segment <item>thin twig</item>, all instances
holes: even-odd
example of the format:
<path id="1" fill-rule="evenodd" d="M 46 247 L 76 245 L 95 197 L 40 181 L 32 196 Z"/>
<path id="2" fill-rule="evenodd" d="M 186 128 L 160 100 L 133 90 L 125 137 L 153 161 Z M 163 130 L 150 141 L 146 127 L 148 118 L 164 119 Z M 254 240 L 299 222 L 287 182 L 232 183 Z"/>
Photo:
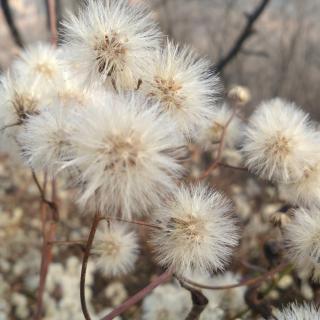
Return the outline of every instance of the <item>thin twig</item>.
<path id="1" fill-rule="evenodd" d="M 259 5 L 255 8 L 251 14 L 246 14 L 247 22 L 244 28 L 239 35 L 237 39 L 232 47 L 225 56 L 221 58 L 219 62 L 214 66 L 212 67 L 212 71 L 219 72 L 224 69 L 226 65 L 232 61 L 237 55 L 239 53 L 245 42 L 253 33 L 253 28 L 254 24 L 258 19 L 261 15 L 267 6 L 270 0 L 261 0 Z"/>
<path id="2" fill-rule="evenodd" d="M 4 16 L 10 31 L 15 43 L 21 48 L 23 48 L 23 42 L 21 38 L 20 34 L 16 26 L 12 15 L 10 6 L 9 5 L 8 0 L 2 0 L 1 3 L 2 8 L 3 10 Z"/>
<path id="3" fill-rule="evenodd" d="M 243 167 L 234 166 L 226 163 L 220 162 L 218 164 L 223 167 L 236 170 L 247 172 L 248 171 L 247 168 Z"/>
<path id="4" fill-rule="evenodd" d="M 7 125 L 4 126 L 0 128 L 0 132 L 4 131 L 9 128 L 21 125 L 23 123 L 20 121 L 18 122 Z"/>
<path id="5" fill-rule="evenodd" d="M 55 201 L 51 201 L 47 199 L 44 191 L 41 186 L 38 178 L 35 172 L 32 169 L 32 176 L 35 183 L 37 187 L 40 194 L 41 199 L 43 203 L 47 204 L 52 210 L 53 218 L 53 220 L 58 221 L 59 219 L 59 212 L 58 207 Z"/>
<path id="6" fill-rule="evenodd" d="M 155 288 L 161 284 L 167 282 L 172 276 L 172 272 L 170 271 L 166 271 L 163 273 L 151 282 L 145 287 L 134 295 L 132 296 L 120 305 L 107 315 L 104 317 L 100 319 L 103 320 L 110 320 L 115 318 L 115 317 L 120 315 L 141 300 L 150 292 Z"/>
<path id="7" fill-rule="evenodd" d="M 101 221 L 101 217 L 99 212 L 96 212 L 96 213 L 94 217 L 86 244 L 86 246 L 82 262 L 81 270 L 80 285 L 80 298 L 82 311 L 84 316 L 86 320 L 91 320 L 87 307 L 85 293 L 86 271 L 92 245 L 96 231 L 97 228 L 100 221 Z"/>
<path id="8" fill-rule="evenodd" d="M 223 290 L 235 288 L 243 286 L 251 286 L 259 284 L 267 279 L 268 279 L 272 277 L 276 274 L 282 271 L 288 267 L 288 264 L 281 264 L 275 268 L 259 276 L 241 281 L 238 283 L 228 285 L 220 286 L 211 286 L 203 284 L 200 284 L 191 280 L 182 277 L 182 281 L 199 288 L 214 290 Z"/>
<path id="9" fill-rule="evenodd" d="M 57 45 L 58 36 L 57 29 L 57 22 L 56 5 L 56 1 L 54 0 L 48 0 L 49 19 L 50 24 L 51 40 L 50 40 L 52 45 L 55 46 Z"/>
<path id="10" fill-rule="evenodd" d="M 201 180 L 209 176 L 212 171 L 219 167 L 220 162 L 222 155 L 223 150 L 225 141 L 225 137 L 228 127 L 236 114 L 237 109 L 236 106 L 233 109 L 232 113 L 229 118 L 228 120 L 223 127 L 221 134 L 220 141 L 218 149 L 216 158 L 215 160 L 209 167 L 197 180 Z"/>
<path id="11" fill-rule="evenodd" d="M 193 304 L 193 306 L 189 313 L 185 319 L 186 320 L 194 320 L 199 319 L 201 314 L 204 310 L 208 304 L 208 300 L 204 294 L 199 290 L 198 290 L 187 284 L 182 281 L 180 281 L 181 286 L 190 292 Z"/>
<path id="12" fill-rule="evenodd" d="M 146 226 L 147 227 L 161 229 L 161 227 L 153 224 L 148 223 L 143 221 L 135 220 L 127 220 L 122 218 L 116 217 L 108 217 L 110 216 L 102 218 L 100 219 L 104 219 L 108 221 L 112 221 L 112 220 L 134 224 L 142 226 Z"/>

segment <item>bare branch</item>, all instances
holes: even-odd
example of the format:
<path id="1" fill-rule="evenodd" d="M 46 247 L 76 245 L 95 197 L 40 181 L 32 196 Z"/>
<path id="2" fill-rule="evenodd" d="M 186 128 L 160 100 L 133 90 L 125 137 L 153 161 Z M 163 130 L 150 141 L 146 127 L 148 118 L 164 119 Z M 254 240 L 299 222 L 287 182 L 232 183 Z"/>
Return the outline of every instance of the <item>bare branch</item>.
<path id="1" fill-rule="evenodd" d="M 19 32 L 15 24 L 12 14 L 11 9 L 8 3 L 8 0 L 2 0 L 1 3 L 5 19 L 10 30 L 12 36 L 16 44 L 21 48 L 23 48 L 23 42 Z"/>
<path id="2" fill-rule="evenodd" d="M 226 55 L 220 59 L 220 61 L 214 66 L 211 69 L 212 72 L 219 72 L 223 70 L 228 63 L 233 60 L 240 51 L 246 40 L 252 35 L 254 31 L 253 27 L 255 23 L 261 15 L 267 6 L 270 0 L 261 0 L 260 4 L 259 4 L 251 14 L 246 14 L 247 22 L 244 28 L 238 37 L 234 44 Z"/>

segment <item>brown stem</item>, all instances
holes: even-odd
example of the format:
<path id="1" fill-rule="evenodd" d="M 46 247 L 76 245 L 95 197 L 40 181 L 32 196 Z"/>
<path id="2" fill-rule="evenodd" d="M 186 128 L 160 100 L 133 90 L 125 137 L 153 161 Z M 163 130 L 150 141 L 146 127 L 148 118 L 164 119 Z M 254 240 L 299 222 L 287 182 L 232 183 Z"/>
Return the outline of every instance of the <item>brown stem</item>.
<path id="1" fill-rule="evenodd" d="M 80 285 L 80 298 L 82 311 L 84 316 L 86 320 L 91 320 L 87 307 L 85 293 L 85 288 L 86 274 L 87 266 L 93 241 L 95 236 L 96 230 L 100 221 L 101 221 L 101 217 L 99 212 L 96 212 L 96 213 L 94 217 L 86 244 L 86 246 L 82 262 L 81 270 Z"/>
<path id="2" fill-rule="evenodd" d="M 204 310 L 208 304 L 208 300 L 201 291 L 194 288 L 190 286 L 182 281 L 180 281 L 181 286 L 190 292 L 193 304 L 193 306 L 186 318 L 185 320 L 195 320 L 199 319 L 201 314 Z"/>
<path id="3" fill-rule="evenodd" d="M 48 200 L 46 197 L 44 189 L 42 188 L 38 178 L 35 172 L 32 169 L 32 176 L 35 183 L 37 187 L 40 194 L 41 200 L 44 203 L 49 206 L 52 210 L 52 212 L 53 220 L 57 222 L 58 220 L 59 222 L 59 212 L 58 207 L 55 201 L 56 196 L 55 193 L 56 193 L 55 188 L 55 182 L 53 179 L 52 184 L 52 191 L 53 201 Z"/>
<path id="4" fill-rule="evenodd" d="M 48 0 L 48 6 L 50 22 L 51 39 L 51 43 L 54 47 L 55 46 L 57 45 L 58 34 L 57 33 L 57 26 L 56 7 L 56 1 L 54 0 Z"/>
<path id="5" fill-rule="evenodd" d="M 147 227 L 160 229 L 162 227 L 152 224 L 143 221 L 135 220 L 127 220 L 122 218 L 116 217 L 106 217 L 102 219 L 104 219 L 108 221 L 112 220 L 134 224 L 142 226 L 146 226 Z"/>
<path id="6" fill-rule="evenodd" d="M 172 271 L 166 271 L 163 273 L 151 282 L 145 287 L 134 295 L 132 296 L 123 303 L 117 307 L 110 313 L 101 319 L 102 320 L 109 320 L 113 319 L 117 316 L 122 314 L 132 306 L 141 300 L 150 292 L 155 288 L 161 284 L 167 282 L 172 276 Z"/>
<path id="7" fill-rule="evenodd" d="M 43 296 L 45 288 L 46 280 L 50 264 L 52 260 L 52 242 L 54 241 L 56 232 L 58 218 L 59 218 L 57 214 L 58 210 L 56 204 L 53 206 L 49 206 L 52 210 L 51 215 L 51 220 L 48 216 L 46 210 L 46 206 L 44 206 L 46 197 L 46 183 L 47 185 L 46 172 L 45 174 L 44 185 L 42 189 L 39 181 L 36 176 L 34 172 L 32 172 L 33 177 L 36 184 L 39 190 L 41 197 L 41 209 L 40 207 L 42 224 L 43 239 L 43 243 L 41 257 L 40 277 L 39 284 L 37 299 L 35 315 L 35 319 L 37 320 L 42 318 L 43 302 Z"/>
<path id="8" fill-rule="evenodd" d="M 218 165 L 226 168 L 237 170 L 246 172 L 247 170 L 248 172 L 247 168 L 243 167 L 239 167 L 228 164 L 227 163 L 219 162 Z"/>
<path id="9" fill-rule="evenodd" d="M 222 286 L 210 286 L 202 284 L 200 284 L 185 278 L 182 278 L 182 281 L 199 288 L 215 290 L 223 290 L 235 288 L 243 286 L 251 286 L 259 284 L 267 279 L 272 277 L 283 270 L 288 267 L 288 264 L 280 264 L 280 265 L 273 269 L 259 276 L 245 280 L 239 282 L 239 283 Z"/>
<path id="10" fill-rule="evenodd" d="M 233 109 L 232 113 L 228 120 L 223 127 L 220 139 L 220 141 L 216 158 L 215 160 L 209 167 L 198 179 L 199 180 L 201 180 L 209 176 L 210 173 L 214 170 L 219 167 L 221 159 L 225 141 L 225 137 L 227 130 L 228 127 L 236 114 L 237 109 L 236 106 Z"/>

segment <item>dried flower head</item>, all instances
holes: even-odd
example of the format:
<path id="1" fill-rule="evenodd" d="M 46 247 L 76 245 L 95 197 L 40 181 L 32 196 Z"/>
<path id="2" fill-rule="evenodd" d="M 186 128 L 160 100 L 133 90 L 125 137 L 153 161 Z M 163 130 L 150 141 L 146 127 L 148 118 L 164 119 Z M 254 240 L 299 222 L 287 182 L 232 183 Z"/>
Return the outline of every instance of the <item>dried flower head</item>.
<path id="1" fill-rule="evenodd" d="M 113 215 L 119 214 L 125 217 L 129 218 L 134 214 L 146 213 L 151 206 L 159 204 L 165 195 L 175 188 L 175 178 L 181 177 L 182 167 L 179 161 L 184 141 L 177 131 L 175 126 L 163 115 L 158 115 L 157 106 L 151 106 L 139 96 L 131 95 L 126 97 L 109 94 L 104 99 L 102 105 L 93 105 L 88 108 L 80 110 L 73 120 L 74 128 L 71 139 L 73 147 L 74 159 L 68 165 L 74 165 L 80 168 L 81 172 L 78 182 L 83 186 L 79 200 L 82 205 L 86 205 L 93 197 L 101 211 Z"/>
<path id="2" fill-rule="evenodd" d="M 28 117 L 28 116 L 38 114 L 41 108 L 47 104 L 45 93 L 39 84 L 40 80 L 39 77 L 29 81 L 17 76 L 6 73 L 8 74 L 0 79 L 0 93 L 1 97 L 0 106 L 0 120 L 2 131 L 9 134 L 15 135 L 17 131 L 17 126 L 23 124 Z M 10 130 L 5 130 L 6 128 Z"/>
<path id="3" fill-rule="evenodd" d="M 319 134 L 312 128 L 307 114 L 297 108 L 295 104 L 287 102 L 279 98 L 276 98 L 262 103 L 250 118 L 249 124 L 245 133 L 245 139 L 243 145 L 243 151 L 246 157 L 246 164 L 251 171 L 266 179 L 287 183 L 301 179 L 305 169 L 315 164 L 317 154 L 318 155 Z"/>
<path id="4" fill-rule="evenodd" d="M 24 161 L 35 170 L 46 170 L 53 174 L 58 170 L 61 165 L 62 161 L 66 160 L 67 153 L 70 147 L 70 143 L 68 139 L 71 129 L 69 122 L 69 112 L 62 106 L 57 105 L 46 109 L 43 109 L 39 115 L 33 116 L 29 116 L 26 121 L 18 136 L 18 141 L 21 148 Z"/>
<path id="5" fill-rule="evenodd" d="M 214 75 L 210 76 L 208 72 L 210 65 L 208 61 L 197 57 L 193 51 L 186 47 L 179 47 L 168 41 L 166 47 L 164 48 L 155 55 L 153 64 L 149 67 L 152 69 L 141 86 L 145 94 L 160 102 L 160 105 L 163 111 L 169 114 L 183 132 L 189 136 L 193 136 L 198 129 L 208 125 L 214 116 L 214 111 L 215 97 L 219 91 L 219 85 L 218 77 Z"/>
<path id="6" fill-rule="evenodd" d="M 97 262 L 98 267 L 105 276 L 114 276 L 126 274 L 132 271 L 138 256 L 139 251 L 137 235 L 134 231 L 128 229 L 125 225 L 118 223 L 111 223 L 109 226 L 107 222 L 104 222 L 103 228 L 98 230 L 93 244 L 92 253 L 98 257 Z"/>
<path id="7" fill-rule="evenodd" d="M 319 308 L 318 308 L 312 304 L 307 304 L 307 303 L 300 305 L 299 305 L 295 303 L 291 303 L 285 308 L 281 311 L 278 310 L 275 314 L 276 318 L 279 320 L 320 320 L 320 312 Z"/>
<path id="8" fill-rule="evenodd" d="M 287 253 L 289 258 L 299 270 L 308 275 L 312 274 L 315 281 L 320 281 L 320 216 L 317 209 L 310 210 L 301 208 L 294 211 L 294 218 L 289 224 L 285 226 L 284 231 L 287 249 Z"/>
<path id="9" fill-rule="evenodd" d="M 55 85 L 61 81 L 62 71 L 62 66 L 61 62 L 59 58 L 59 50 L 46 43 L 38 43 L 35 45 L 29 46 L 21 53 L 20 58 L 15 61 L 13 65 L 14 71 L 20 76 L 28 79 L 32 79 L 36 77 L 40 78 L 38 85 Z"/>
<path id="10" fill-rule="evenodd" d="M 182 288 L 175 284 L 166 284 L 158 287 L 151 292 L 143 301 L 142 310 L 143 308 L 143 313 L 142 320 L 168 320 L 185 319 L 191 309 L 192 303 L 190 295 L 186 290 Z"/>
<path id="11" fill-rule="evenodd" d="M 65 23 L 65 39 L 66 45 L 69 55 L 68 59 L 74 68 L 76 73 L 80 75 L 84 74 L 84 80 L 93 83 L 98 79 L 105 83 L 109 78 L 113 85 L 118 89 L 133 89 L 137 87 L 150 65 L 150 60 L 154 52 L 158 47 L 160 38 L 158 28 L 152 20 L 148 11 L 141 5 L 131 5 L 125 0 L 114 1 L 110 0 L 98 1 L 89 0 L 85 8 L 80 12 L 78 17 L 70 14 L 69 21 Z"/>
<path id="12" fill-rule="evenodd" d="M 186 275 L 193 272 L 204 273 L 211 270 L 223 269 L 232 252 L 231 248 L 237 245 L 238 241 L 238 231 L 234 221 L 230 214 L 231 208 L 230 202 L 219 193 L 206 187 L 200 186 L 190 188 L 183 187 L 175 192 L 173 200 L 166 205 L 155 212 L 155 216 L 161 227 L 160 229 L 153 232 L 152 237 L 152 241 L 156 255 L 157 261 L 162 265 L 172 269 L 180 275 Z"/>
<path id="13" fill-rule="evenodd" d="M 281 190 L 283 191 L 284 195 L 289 202 L 295 205 L 311 207 L 311 206 L 315 206 L 320 207 L 320 161 L 313 166 L 304 170 L 303 175 L 300 179 L 294 182 L 286 184 L 281 184 Z"/>
<path id="14" fill-rule="evenodd" d="M 201 131 L 197 140 L 200 145 L 209 150 L 213 148 L 215 144 L 221 140 L 224 128 L 228 124 L 227 130 L 225 130 L 224 136 L 224 140 L 226 147 L 233 148 L 240 142 L 242 135 L 242 123 L 240 119 L 236 116 L 232 118 L 231 123 L 230 120 L 232 115 L 232 111 L 225 102 L 222 106 L 215 109 L 213 121 L 205 128 Z"/>

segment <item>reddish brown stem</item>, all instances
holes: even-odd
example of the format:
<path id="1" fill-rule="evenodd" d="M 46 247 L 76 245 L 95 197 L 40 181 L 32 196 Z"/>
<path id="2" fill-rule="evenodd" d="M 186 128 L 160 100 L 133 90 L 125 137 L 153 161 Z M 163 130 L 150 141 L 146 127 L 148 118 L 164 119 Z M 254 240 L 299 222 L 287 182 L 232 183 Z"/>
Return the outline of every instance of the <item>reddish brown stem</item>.
<path id="1" fill-rule="evenodd" d="M 141 300 L 150 292 L 155 288 L 161 284 L 167 282 L 172 276 L 172 272 L 170 271 L 166 271 L 159 276 L 145 287 L 134 295 L 128 299 L 123 303 L 117 307 L 110 313 L 106 316 L 101 319 L 102 320 L 109 320 L 113 319 L 117 316 L 120 315 Z"/>
<path id="2" fill-rule="evenodd" d="M 112 220 L 134 224 L 142 226 L 146 226 L 147 227 L 160 229 L 162 227 L 152 224 L 143 221 L 135 220 L 127 220 L 122 218 L 114 217 L 107 217 L 103 219 L 106 219 L 108 221 Z"/>
<path id="3" fill-rule="evenodd" d="M 43 296 L 45 288 L 46 280 L 50 264 L 52 260 L 52 243 L 55 238 L 58 217 L 59 219 L 57 206 L 54 202 L 50 201 L 46 201 L 46 187 L 47 183 L 46 172 L 44 178 L 44 184 L 42 189 L 39 181 L 36 176 L 34 172 L 31 173 L 37 186 L 38 187 L 41 199 L 41 205 L 40 210 L 42 223 L 43 241 L 42 251 L 41 256 L 41 260 L 40 275 L 39 284 L 36 307 L 35 318 L 37 320 L 42 318 L 43 302 Z M 47 215 L 46 208 L 48 203 L 52 203 L 55 205 L 49 206 L 52 210 L 51 217 Z M 52 198 L 54 199 L 54 194 L 52 194 Z"/>
<path id="4" fill-rule="evenodd" d="M 57 28 L 56 8 L 56 1 L 54 0 L 48 0 L 48 5 L 50 20 L 51 41 L 51 44 L 54 46 L 58 45 L 57 44 L 58 35 L 57 32 Z"/>
<path id="5" fill-rule="evenodd" d="M 205 178 L 209 176 L 212 171 L 219 167 L 221 159 L 225 141 L 225 137 L 227 130 L 228 127 L 236 114 L 237 109 L 238 108 L 234 107 L 231 115 L 226 123 L 223 127 L 220 139 L 219 147 L 218 148 L 217 155 L 215 160 L 208 168 L 198 179 L 199 180 L 205 179 Z"/>
<path id="6" fill-rule="evenodd" d="M 100 212 L 96 212 L 95 216 L 94 216 L 89 235 L 87 241 L 85 250 L 82 262 L 81 272 L 80 283 L 80 298 L 82 311 L 84 316 L 86 320 L 91 320 L 87 307 L 85 293 L 86 271 L 92 245 L 98 225 L 101 220 Z"/>
<path id="7" fill-rule="evenodd" d="M 210 286 L 202 284 L 200 284 L 185 278 L 182 278 L 182 281 L 199 288 L 215 290 L 223 290 L 235 288 L 243 286 L 251 286 L 259 284 L 267 279 L 272 277 L 276 274 L 282 271 L 288 267 L 288 264 L 281 264 L 275 268 L 259 276 L 245 280 L 239 282 L 239 283 L 222 286 Z"/>

